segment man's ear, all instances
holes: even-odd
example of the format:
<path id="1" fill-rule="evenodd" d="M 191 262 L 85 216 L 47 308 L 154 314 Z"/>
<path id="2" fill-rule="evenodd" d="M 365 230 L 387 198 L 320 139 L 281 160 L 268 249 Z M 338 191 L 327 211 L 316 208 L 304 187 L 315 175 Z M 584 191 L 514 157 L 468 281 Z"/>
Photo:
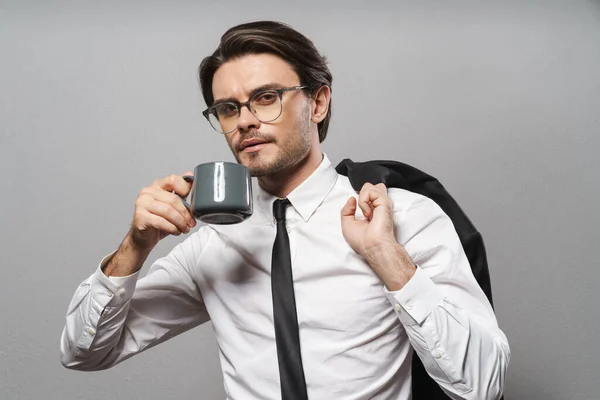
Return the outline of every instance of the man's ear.
<path id="1" fill-rule="evenodd" d="M 330 100 L 331 96 L 331 90 L 329 86 L 323 84 L 312 96 L 312 114 L 311 116 L 312 122 L 317 124 L 321 122 L 326 116 L 329 109 Z"/>

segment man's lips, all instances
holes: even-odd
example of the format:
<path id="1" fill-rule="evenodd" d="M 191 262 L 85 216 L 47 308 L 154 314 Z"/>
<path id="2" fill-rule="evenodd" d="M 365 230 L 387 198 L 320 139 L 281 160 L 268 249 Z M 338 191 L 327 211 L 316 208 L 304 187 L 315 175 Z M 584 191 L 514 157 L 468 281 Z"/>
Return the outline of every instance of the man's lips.
<path id="1" fill-rule="evenodd" d="M 268 143 L 268 141 L 261 139 L 247 139 L 243 141 L 242 141 L 239 147 L 241 152 L 242 151 L 249 151 L 254 149 L 254 147 L 257 151 L 258 149 L 263 147 L 262 144 Z"/>

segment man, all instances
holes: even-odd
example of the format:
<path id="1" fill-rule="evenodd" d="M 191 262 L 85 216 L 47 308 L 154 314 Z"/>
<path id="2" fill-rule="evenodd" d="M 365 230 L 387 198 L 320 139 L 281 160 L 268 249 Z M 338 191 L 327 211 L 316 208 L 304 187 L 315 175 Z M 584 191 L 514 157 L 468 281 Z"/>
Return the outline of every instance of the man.
<path id="1" fill-rule="evenodd" d="M 103 259 L 98 269 L 78 288 L 71 303 L 61 341 L 62 361 L 67 368 L 93 370 L 108 368 L 136 354 L 211 319 L 219 346 L 225 388 L 229 399 L 411 399 L 411 356 L 416 350 L 428 373 L 452 399 L 498 399 L 502 394 L 510 352 L 506 338 L 497 325 L 492 308 L 474 278 L 452 222 L 431 199 L 403 190 L 367 184 L 356 195 L 346 177 L 338 175 L 319 145 L 326 137 L 331 111 L 331 75 L 325 61 L 309 39 L 285 25 L 273 22 L 256 22 L 233 27 L 224 34 L 215 53 L 203 60 L 199 71 L 202 91 L 208 107 L 204 114 L 213 127 L 223 135 L 238 162 L 247 167 L 260 183 L 252 217 L 238 225 L 204 225 L 151 267 L 146 277 L 138 280 L 139 271 L 150 251 L 164 236 L 187 234 L 197 224 L 177 195 L 186 196 L 191 186 L 178 174 L 159 179 L 139 193 L 131 228 L 116 252 Z M 295 341 L 286 342 L 274 312 L 280 305 L 274 293 L 280 288 L 270 280 L 284 263 L 272 253 L 277 234 L 288 236 L 293 279 L 292 297 Z M 298 348 L 296 365 L 286 364 Z M 289 199 L 287 207 L 276 199 Z"/>

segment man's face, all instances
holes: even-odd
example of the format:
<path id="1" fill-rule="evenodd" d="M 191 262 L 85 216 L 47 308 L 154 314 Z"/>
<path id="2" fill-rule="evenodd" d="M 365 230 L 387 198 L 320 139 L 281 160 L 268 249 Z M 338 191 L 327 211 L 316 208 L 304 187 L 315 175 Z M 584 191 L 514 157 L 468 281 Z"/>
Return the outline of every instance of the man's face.
<path id="1" fill-rule="evenodd" d="M 267 123 L 259 121 L 246 107 L 242 107 L 236 130 L 224 136 L 238 163 L 248 167 L 253 176 L 263 176 L 279 172 L 293 166 L 306 157 L 311 148 L 312 136 L 317 134 L 317 125 L 311 121 L 311 100 L 301 91 L 289 91 L 283 93 L 283 109 L 281 114 L 276 120 Z M 300 85 L 299 78 L 290 65 L 279 57 L 268 54 L 253 54 L 229 61 L 220 67 L 214 75 L 212 88 L 215 102 L 225 99 L 234 99 L 240 102 L 246 102 L 256 89 L 270 84 L 275 89 Z M 250 146 L 254 142 L 259 143 Z"/>

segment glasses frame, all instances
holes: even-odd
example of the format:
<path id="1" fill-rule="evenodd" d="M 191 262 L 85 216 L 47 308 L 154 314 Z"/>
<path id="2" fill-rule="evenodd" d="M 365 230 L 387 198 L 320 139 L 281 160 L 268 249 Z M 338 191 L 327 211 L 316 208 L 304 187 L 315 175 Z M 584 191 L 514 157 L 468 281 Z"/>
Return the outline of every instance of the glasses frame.
<path id="1" fill-rule="evenodd" d="M 279 88 L 281 89 L 267 89 L 257 92 L 250 97 L 248 101 L 245 102 L 231 101 L 220 102 L 212 105 L 202 112 L 203 115 L 207 120 L 213 129 L 219 133 L 224 134 L 228 134 L 236 130 L 238 128 L 235 128 L 227 132 L 222 132 L 215 127 L 211 122 L 209 118 L 211 114 L 218 118 L 214 111 L 216 107 L 226 104 L 234 105 L 237 109 L 238 117 L 239 118 L 241 114 L 242 107 L 246 107 L 260 122 L 265 123 L 273 122 L 281 116 L 283 109 L 283 93 L 290 91 L 295 91 L 307 89 L 308 85 L 298 85 L 298 86 Z M 255 98 L 267 92 L 275 92 L 279 96 L 281 107 L 279 114 L 275 118 L 268 120 L 261 120 L 252 109 L 250 105 Z"/>

